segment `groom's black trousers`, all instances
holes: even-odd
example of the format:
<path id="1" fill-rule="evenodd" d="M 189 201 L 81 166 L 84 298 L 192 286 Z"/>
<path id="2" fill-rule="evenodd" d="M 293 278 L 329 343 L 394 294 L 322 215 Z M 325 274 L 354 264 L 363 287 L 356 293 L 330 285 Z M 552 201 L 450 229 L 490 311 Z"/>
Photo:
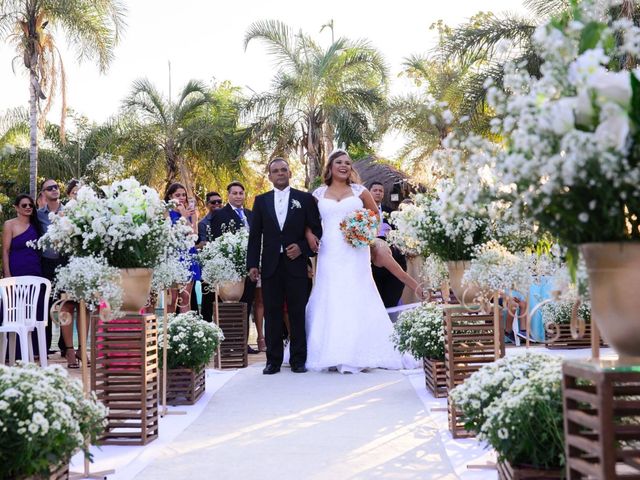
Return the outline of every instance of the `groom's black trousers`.
<path id="1" fill-rule="evenodd" d="M 307 277 L 295 277 L 288 272 L 285 264 L 288 260 L 283 252 L 280 257 L 275 274 L 267 278 L 262 278 L 263 300 L 265 311 L 265 338 L 267 346 L 267 363 L 279 367 L 283 361 L 283 308 L 286 301 L 290 325 L 290 366 L 304 366 L 306 362 L 307 352 L 305 325 L 305 311 L 309 293 Z"/>

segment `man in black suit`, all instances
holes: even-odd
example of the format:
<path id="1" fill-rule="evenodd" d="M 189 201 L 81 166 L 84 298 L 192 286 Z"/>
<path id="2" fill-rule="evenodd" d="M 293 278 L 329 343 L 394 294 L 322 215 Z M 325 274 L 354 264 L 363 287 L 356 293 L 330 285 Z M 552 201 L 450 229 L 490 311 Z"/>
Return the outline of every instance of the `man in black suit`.
<path id="1" fill-rule="evenodd" d="M 247 263 L 250 278 L 255 282 L 260 277 L 262 282 L 263 300 L 265 307 L 265 322 L 267 353 L 267 362 L 263 374 L 274 374 L 280 371 L 283 360 L 283 308 L 286 300 L 290 327 L 290 363 L 293 373 L 304 373 L 307 353 L 305 322 L 305 310 L 309 294 L 307 279 L 307 258 L 313 255 L 305 239 L 305 230 L 307 226 L 319 239 L 322 232 L 317 204 L 312 195 L 289 187 L 291 173 L 288 163 L 282 158 L 274 158 L 268 165 L 269 179 L 274 186 L 273 190 L 258 196 L 255 200 L 248 245 Z"/>
<path id="2" fill-rule="evenodd" d="M 211 235 L 212 229 L 212 221 L 214 216 L 222 207 L 223 203 L 222 198 L 218 192 L 210 192 L 206 194 L 205 200 L 208 211 L 206 216 L 198 223 L 198 243 L 200 246 L 213 239 Z M 201 314 L 204 320 L 211 322 L 213 321 L 213 307 L 215 299 L 215 293 L 206 282 L 202 282 L 202 297 Z M 193 293 L 192 300 L 196 297 Z M 192 309 L 195 310 L 192 304 Z"/>
<path id="3" fill-rule="evenodd" d="M 234 181 L 227 186 L 228 202 L 226 206 L 218 210 L 211 220 L 211 239 L 219 238 L 226 231 L 231 231 L 235 232 L 241 228 L 249 229 L 252 213 L 251 211 L 243 207 L 245 199 L 245 189 L 241 182 Z M 246 323 L 247 333 L 249 330 L 249 320 L 251 308 L 253 304 L 255 292 L 255 283 L 246 278 L 245 283 L 244 291 L 240 301 L 247 304 L 247 316 Z M 260 353 L 248 345 L 247 349 L 250 354 Z"/>
<path id="4" fill-rule="evenodd" d="M 404 290 L 404 284 L 385 268 L 372 265 L 372 271 L 375 282 L 386 309 L 397 306 Z M 375 181 L 370 184 L 369 189 L 374 200 L 378 206 L 382 221 L 378 233 L 379 238 L 385 239 L 388 233 L 392 228 L 388 221 L 388 215 L 392 210 L 382 204 L 385 192 L 384 186 L 381 182 Z M 397 248 L 391 246 L 393 257 L 405 271 L 407 267 L 405 258 Z"/>

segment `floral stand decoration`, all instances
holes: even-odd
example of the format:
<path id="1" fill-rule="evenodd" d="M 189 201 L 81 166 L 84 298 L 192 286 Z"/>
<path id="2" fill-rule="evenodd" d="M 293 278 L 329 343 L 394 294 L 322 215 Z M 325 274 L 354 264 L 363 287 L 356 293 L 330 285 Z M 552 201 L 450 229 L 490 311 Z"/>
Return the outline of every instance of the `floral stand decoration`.
<path id="1" fill-rule="evenodd" d="M 248 240 L 248 233 L 245 228 L 234 231 L 227 231 L 213 241 L 206 244 L 199 255 L 202 265 L 202 279 L 218 291 L 224 302 L 237 302 L 242 296 L 244 289 L 244 283 L 247 272 L 246 259 Z"/>
<path id="2" fill-rule="evenodd" d="M 438 398 L 447 396 L 447 389 L 444 356 L 444 344 L 445 338 L 442 307 L 434 303 L 425 303 L 413 309 L 403 311 L 394 325 L 392 340 L 397 350 L 403 353 L 408 353 L 417 358 L 423 358 L 426 388 L 431 392 L 434 397 Z"/>
<path id="3" fill-rule="evenodd" d="M 564 448 L 561 373 L 562 359 L 549 355 L 528 352 L 504 358 L 483 367 L 450 393 L 451 398 L 464 413 L 468 430 L 476 432 L 479 440 L 487 442 L 497 453 L 500 479 L 534 478 L 539 479 L 564 478 L 565 453 Z"/>
<path id="4" fill-rule="evenodd" d="M 90 453 L 85 438 L 94 441 L 104 429 L 107 410 L 92 394 L 85 396 L 81 383 L 69 378 L 66 370 L 58 366 L 40 368 L 32 363 L 14 367 L 0 366 L 0 448 L 1 456 L 0 479 L 20 480 L 30 478 L 48 479 L 52 478 L 59 479 L 68 478 L 68 462 L 77 450 L 84 450 L 88 462 Z"/>
<path id="5" fill-rule="evenodd" d="M 166 396 L 167 402 L 173 405 L 194 405 L 205 392 L 205 367 L 211 359 L 224 337 L 222 330 L 216 325 L 203 320 L 201 316 L 194 312 L 188 312 L 181 314 L 169 316 L 169 323 L 166 335 L 168 346 L 165 357 L 163 350 L 159 351 L 164 366 L 166 358 L 166 381 L 164 374 L 161 386 L 162 394 Z M 159 342 L 164 342 L 166 334 L 160 334 Z"/>
<path id="6" fill-rule="evenodd" d="M 162 201 L 157 191 L 139 183 L 134 177 L 102 187 L 104 195 L 100 195 L 88 186 L 81 187 L 76 198 L 66 203 L 63 216 L 52 216 L 52 223 L 47 231 L 37 243 L 42 248 L 52 248 L 64 255 L 85 257 L 92 256 L 103 257 L 108 265 L 119 268 L 123 290 L 122 311 L 137 312 L 145 305 L 149 296 L 153 268 L 164 260 L 168 245 L 179 251 L 187 251 L 194 244 L 195 236 L 184 220 L 173 224 L 166 214 L 170 206 Z"/>
<path id="7" fill-rule="evenodd" d="M 583 252 L 589 274 L 593 320 L 606 340 L 627 363 L 640 363 L 640 298 L 637 293 L 640 288 L 640 131 L 640 80 L 634 67 L 639 54 L 638 29 L 630 9 L 620 8 L 634 3 L 617 0 L 585 0 L 571 3 L 566 14 L 554 18 L 537 29 L 533 37 L 537 53 L 543 61 L 539 78 L 532 77 L 518 65 L 507 66 L 502 88 L 493 88 L 487 97 L 497 114 L 493 130 L 506 140 L 506 150 L 496 157 L 496 165 L 504 184 L 513 185 L 513 205 L 528 218 L 533 220 L 569 248 L 570 259 L 576 260 L 578 248 Z"/>

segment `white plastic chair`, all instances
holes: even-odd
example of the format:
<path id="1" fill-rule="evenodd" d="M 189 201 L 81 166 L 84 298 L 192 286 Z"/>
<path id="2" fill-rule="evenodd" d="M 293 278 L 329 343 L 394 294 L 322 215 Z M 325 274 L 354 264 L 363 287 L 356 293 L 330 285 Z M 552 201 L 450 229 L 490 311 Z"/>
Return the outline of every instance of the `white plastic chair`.
<path id="1" fill-rule="evenodd" d="M 15 362 L 15 334 L 19 337 L 22 361 L 27 362 L 34 360 L 31 343 L 31 333 L 35 330 L 38 336 L 39 354 L 41 367 L 47 366 L 47 351 L 45 330 L 48 322 L 49 299 L 51 292 L 51 282 L 43 277 L 33 276 L 18 276 L 0 279 L 0 300 L 3 322 L 0 326 L 0 358 L 3 364 L 6 357 L 7 343 L 7 334 L 10 334 L 10 363 Z M 44 285 L 44 317 L 42 321 L 37 320 L 39 295 Z"/>

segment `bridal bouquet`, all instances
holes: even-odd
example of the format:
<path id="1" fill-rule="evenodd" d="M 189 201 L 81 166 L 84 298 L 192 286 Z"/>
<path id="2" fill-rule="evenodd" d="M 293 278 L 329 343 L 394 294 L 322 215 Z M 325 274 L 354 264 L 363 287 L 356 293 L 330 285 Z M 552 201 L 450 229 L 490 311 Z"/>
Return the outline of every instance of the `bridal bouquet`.
<path id="1" fill-rule="evenodd" d="M 519 64 L 507 68 L 504 80 L 505 91 L 493 87 L 488 98 L 499 116 L 494 121 L 494 132 L 508 140 L 506 151 L 496 157 L 505 183 L 516 186 L 514 200 L 517 207 L 568 246 L 592 242 L 610 242 L 640 239 L 640 100 L 640 72 L 627 70 L 640 55 L 640 28 L 621 12 L 621 0 L 585 0 L 571 3 L 570 11 L 538 28 L 533 37 L 538 55 L 543 59 L 540 78 L 531 77 Z"/>
<path id="2" fill-rule="evenodd" d="M 234 231 L 227 231 L 213 241 L 206 244 L 199 255 L 202 266 L 202 279 L 214 287 L 214 288 L 225 283 L 241 281 L 246 275 L 247 271 L 246 262 L 248 239 L 248 233 L 245 228 Z"/>
<path id="3" fill-rule="evenodd" d="M 379 224 L 379 220 L 378 215 L 374 212 L 365 208 L 361 208 L 354 211 L 344 217 L 340 224 L 340 229 L 346 242 L 355 248 L 368 247 L 373 243 L 377 235 Z"/>
<path id="4" fill-rule="evenodd" d="M 87 448 L 85 437 L 95 441 L 106 427 L 107 408 L 97 400 L 94 392 L 86 399 L 80 381 L 69 378 L 67 371 L 59 366 L 40 367 L 32 363 L 14 367 L 0 365 L 0 451 L 2 455 L 2 467 L 0 471 L 0 478 L 50 478 L 49 465 L 60 465 L 68 461 L 77 450 Z"/>

